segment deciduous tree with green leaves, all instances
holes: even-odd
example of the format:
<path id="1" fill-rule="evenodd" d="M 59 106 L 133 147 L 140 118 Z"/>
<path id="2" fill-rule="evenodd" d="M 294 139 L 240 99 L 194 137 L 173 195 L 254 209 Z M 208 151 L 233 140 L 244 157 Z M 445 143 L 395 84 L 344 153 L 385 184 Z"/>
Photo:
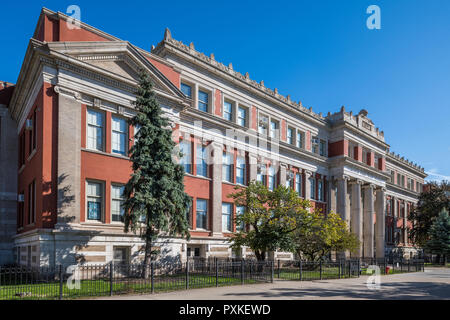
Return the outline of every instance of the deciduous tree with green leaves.
<path id="1" fill-rule="evenodd" d="M 181 157 L 180 153 L 175 151 L 175 143 L 172 138 L 172 132 L 169 121 L 163 114 L 154 92 L 152 82 L 148 74 L 142 70 L 140 75 L 139 86 L 134 104 L 137 114 L 130 120 L 130 124 L 139 129 L 135 136 L 135 143 L 130 150 L 133 172 L 124 189 L 125 200 L 123 204 L 124 213 L 125 232 L 141 230 L 141 235 L 145 241 L 145 251 L 144 264 L 150 264 L 152 260 L 152 246 L 159 236 L 179 236 L 189 239 L 187 212 L 190 205 L 191 199 L 184 191 L 184 168 L 175 161 L 174 157 Z"/>
<path id="2" fill-rule="evenodd" d="M 292 252 L 296 253 L 299 257 L 305 256 L 310 261 L 317 261 L 325 257 L 332 252 L 341 252 L 347 250 L 353 252 L 359 247 L 359 241 L 355 235 L 349 231 L 346 222 L 342 220 L 338 214 L 331 212 L 327 215 L 316 209 L 314 210 L 308 210 L 302 214 L 300 223 L 298 223 L 298 227 L 292 234 Z"/>
<path id="3" fill-rule="evenodd" d="M 299 218 L 308 208 L 310 202 L 299 198 L 296 192 L 292 189 L 281 185 L 273 191 L 269 191 L 267 187 L 258 182 L 251 181 L 247 187 L 235 187 L 236 191 L 228 197 L 233 198 L 236 206 L 242 206 L 245 208 L 244 212 L 236 217 L 236 225 L 244 224 L 247 228 L 240 230 L 229 240 L 232 248 L 239 249 L 243 246 L 250 247 L 256 255 L 257 260 L 265 260 L 270 251 L 280 250 L 287 251 L 291 248 L 292 242 L 291 233 L 298 228 Z"/>
<path id="4" fill-rule="evenodd" d="M 444 208 L 445 209 L 450 212 L 450 199 L 449 195 L 450 189 L 450 185 L 448 181 L 443 181 L 439 184 L 434 182 L 429 183 L 427 190 L 423 192 L 419 195 L 419 200 L 417 206 L 412 210 L 408 216 L 408 220 L 412 221 L 413 225 L 410 231 L 410 237 L 415 244 L 421 247 L 424 247 L 429 239 L 431 227 L 434 220 Z"/>

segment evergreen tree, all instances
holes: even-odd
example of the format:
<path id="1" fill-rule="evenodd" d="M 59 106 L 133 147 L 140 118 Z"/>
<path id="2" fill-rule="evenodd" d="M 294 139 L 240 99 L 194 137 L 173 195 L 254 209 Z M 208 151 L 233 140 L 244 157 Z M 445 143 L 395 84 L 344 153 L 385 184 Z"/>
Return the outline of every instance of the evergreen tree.
<path id="1" fill-rule="evenodd" d="M 134 104 L 137 114 L 130 120 L 130 124 L 139 129 L 135 136 L 136 140 L 130 151 L 133 172 L 124 189 L 125 200 L 123 206 L 125 210 L 124 218 L 125 232 L 141 230 L 141 235 L 145 241 L 145 254 L 144 263 L 148 265 L 152 260 L 152 246 L 159 236 L 180 236 L 189 239 L 187 212 L 191 202 L 190 198 L 184 191 L 184 170 L 182 166 L 174 161 L 174 157 L 180 157 L 182 153 L 174 151 L 175 143 L 172 139 L 172 131 L 169 125 L 169 120 L 162 115 L 162 111 L 155 95 L 150 77 L 143 70 L 140 75 L 139 86 Z"/>
<path id="2" fill-rule="evenodd" d="M 444 255 L 444 265 L 446 261 L 446 257 L 450 254 L 450 218 L 448 213 L 446 209 L 443 209 L 438 216 L 433 222 L 429 232 L 430 238 L 425 245 L 425 249 L 435 254 Z"/>

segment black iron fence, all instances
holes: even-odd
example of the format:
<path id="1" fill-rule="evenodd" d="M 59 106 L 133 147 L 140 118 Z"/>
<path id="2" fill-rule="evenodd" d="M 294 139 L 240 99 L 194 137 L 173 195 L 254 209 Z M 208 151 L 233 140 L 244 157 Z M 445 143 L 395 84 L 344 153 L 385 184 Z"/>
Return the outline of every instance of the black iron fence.
<path id="1" fill-rule="evenodd" d="M 362 274 L 368 274 L 377 265 L 381 274 L 405 272 L 414 272 L 423 271 L 424 265 L 423 260 L 398 261 L 390 263 L 385 259 L 380 260 L 372 259 L 346 260 L 331 262 L 284 261 L 226 260 L 207 260 L 191 259 L 187 262 L 166 264 L 154 262 L 149 265 L 139 264 L 127 264 L 83 265 L 68 267 L 43 267 L 39 268 L 17 267 L 0 268 L 0 300 L 11 299 L 67 299 L 94 296 L 101 296 L 130 293 L 152 293 L 199 288 L 244 284 L 252 284 L 270 282 L 276 279 L 307 281 L 312 280 L 337 279 L 358 277 Z"/>
<path id="2" fill-rule="evenodd" d="M 359 277 L 361 275 L 369 275 L 378 272 L 382 275 L 407 272 L 419 272 L 424 270 L 424 260 L 408 260 L 390 261 L 387 259 L 356 259 L 354 260 L 322 261 L 315 262 L 295 261 L 286 261 L 280 260 L 276 261 L 274 268 L 275 279 L 294 280 L 306 281 L 311 280 L 338 279 Z"/>
<path id="3" fill-rule="evenodd" d="M 82 265 L 65 268 L 61 266 L 55 268 L 47 267 L 36 268 L 22 267 L 16 267 L 0 268 L 0 300 L 9 299 L 68 299 L 72 298 L 130 293 L 151 293 L 199 288 L 240 284 L 249 284 L 273 281 L 273 261 L 263 261 L 263 262 L 244 260 L 232 262 L 216 260 L 203 261 L 191 260 L 184 263 L 175 263 L 167 264 L 155 262 L 149 265 L 139 264 L 130 264 Z"/>

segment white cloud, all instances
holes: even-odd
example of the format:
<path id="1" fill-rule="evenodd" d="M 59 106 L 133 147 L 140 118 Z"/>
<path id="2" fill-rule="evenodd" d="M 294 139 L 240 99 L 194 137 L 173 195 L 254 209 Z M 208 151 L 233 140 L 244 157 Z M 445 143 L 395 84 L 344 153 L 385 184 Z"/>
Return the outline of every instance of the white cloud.
<path id="1" fill-rule="evenodd" d="M 450 181 L 450 176 L 444 175 L 439 173 L 439 171 L 437 168 L 433 168 L 428 171 L 425 171 L 425 172 L 428 176 L 426 179 L 426 181 L 439 181 L 437 182 L 444 180 Z"/>

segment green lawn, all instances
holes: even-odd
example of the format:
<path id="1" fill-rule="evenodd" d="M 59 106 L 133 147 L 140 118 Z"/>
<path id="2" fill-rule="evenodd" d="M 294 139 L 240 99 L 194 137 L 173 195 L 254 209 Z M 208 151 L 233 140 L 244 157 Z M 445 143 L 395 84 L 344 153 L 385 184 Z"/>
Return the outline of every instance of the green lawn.
<path id="1" fill-rule="evenodd" d="M 23 299 L 30 300 L 41 299 L 59 299 L 59 281 L 49 283 L 21 285 L 8 285 L 0 286 L 0 300 Z M 63 286 L 63 298 L 67 299 L 83 297 L 109 295 L 110 293 L 110 282 L 106 280 L 81 280 L 79 289 L 69 289 L 64 281 Z M 126 281 L 121 282 L 118 278 L 113 283 L 113 294 L 134 293 L 151 293 L 151 283 L 150 279 L 146 280 Z M 186 282 L 185 275 L 178 275 L 163 278 L 155 277 L 154 282 L 154 292 L 160 292 L 183 290 L 186 288 Z M 200 288 L 216 286 L 216 279 L 215 275 L 194 275 L 189 275 L 189 288 Z M 222 277 L 218 276 L 218 286 L 232 285 L 241 284 L 241 279 L 234 277 Z M 257 280 L 245 279 L 245 284 L 257 283 Z"/>

